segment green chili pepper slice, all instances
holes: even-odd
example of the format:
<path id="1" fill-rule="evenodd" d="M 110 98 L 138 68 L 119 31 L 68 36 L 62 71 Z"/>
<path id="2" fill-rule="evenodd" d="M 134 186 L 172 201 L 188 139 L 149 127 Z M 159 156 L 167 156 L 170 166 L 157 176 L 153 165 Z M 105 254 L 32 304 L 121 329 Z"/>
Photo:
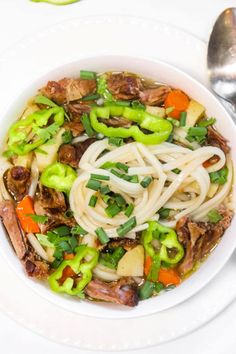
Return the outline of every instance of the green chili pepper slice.
<path id="1" fill-rule="evenodd" d="M 47 187 L 55 189 L 59 191 L 67 193 L 69 192 L 71 188 L 73 183 L 77 177 L 77 175 L 75 171 L 69 166 L 68 165 L 57 162 L 48 166 L 42 173 L 40 179 L 41 184 Z"/>
<path id="2" fill-rule="evenodd" d="M 92 271 L 98 262 L 98 258 L 99 254 L 97 250 L 86 245 L 81 245 L 76 248 L 76 253 L 75 257 L 71 260 L 64 260 L 60 265 L 57 270 L 48 277 L 48 281 L 51 288 L 54 292 L 61 293 L 66 293 L 70 295 L 80 295 L 87 284 L 91 281 L 92 277 Z M 71 267 L 75 274 L 80 276 L 75 286 L 74 278 L 68 277 L 61 285 L 59 282 L 63 275 L 63 271 L 67 266 Z"/>

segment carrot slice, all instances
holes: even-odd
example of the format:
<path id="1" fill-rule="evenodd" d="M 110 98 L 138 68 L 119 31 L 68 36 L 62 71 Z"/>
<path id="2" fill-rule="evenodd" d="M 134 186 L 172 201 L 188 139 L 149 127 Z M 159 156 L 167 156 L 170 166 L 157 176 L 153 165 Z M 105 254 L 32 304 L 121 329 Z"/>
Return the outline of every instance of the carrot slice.
<path id="1" fill-rule="evenodd" d="M 145 260 L 144 267 L 144 273 L 147 277 L 149 273 L 151 268 L 152 262 L 152 260 L 150 256 L 147 256 Z"/>
<path id="2" fill-rule="evenodd" d="M 158 281 L 165 285 L 165 286 L 172 285 L 176 285 L 180 284 L 181 280 L 181 279 L 178 273 L 175 269 L 167 268 L 169 269 L 161 268 L 159 272 Z"/>
<path id="3" fill-rule="evenodd" d="M 30 196 L 26 196 L 19 202 L 16 208 L 16 212 L 20 222 L 22 229 L 27 233 L 36 233 L 40 232 L 40 229 L 38 225 L 28 214 L 35 214 L 33 206 L 33 202 L 31 197 Z"/>
<path id="4" fill-rule="evenodd" d="M 77 275 L 76 274 L 70 266 L 66 266 L 63 271 L 62 276 L 59 280 L 59 284 L 62 285 L 67 278 L 73 278 Z"/>
<path id="5" fill-rule="evenodd" d="M 169 116 L 176 119 L 180 119 L 180 116 L 181 112 L 185 112 L 188 107 L 190 101 L 188 97 L 185 93 L 180 90 L 172 90 L 168 95 L 166 98 L 165 103 L 165 108 L 174 107 L 173 111 L 169 113 Z"/>
<path id="6" fill-rule="evenodd" d="M 64 256 L 65 261 L 66 260 L 70 260 L 74 258 L 75 255 L 72 253 L 65 253 Z"/>

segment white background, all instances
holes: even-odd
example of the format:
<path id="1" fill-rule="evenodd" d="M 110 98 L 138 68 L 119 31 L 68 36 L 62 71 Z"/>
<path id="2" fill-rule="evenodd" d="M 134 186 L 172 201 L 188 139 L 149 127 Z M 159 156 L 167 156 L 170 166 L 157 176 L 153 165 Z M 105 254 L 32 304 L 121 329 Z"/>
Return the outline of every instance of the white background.
<path id="1" fill-rule="evenodd" d="M 236 1 L 222 0 L 215 1 L 211 0 L 84 0 L 78 3 L 68 6 L 57 7 L 46 4 L 34 3 L 27 0 L 0 0 L 0 54 L 23 38 L 47 26 L 72 17 L 103 14 L 116 14 L 135 15 L 160 20 L 172 24 L 189 32 L 206 41 L 208 37 L 215 19 L 222 10 L 228 7 L 236 6 Z M 136 351 L 141 354 L 163 353 L 168 354 L 176 353 L 207 354 L 236 354 L 236 337 L 235 333 L 236 323 L 236 303 L 234 303 L 215 319 L 199 330 L 189 335 L 170 343 L 146 350 Z M 0 352 L 10 354 L 38 354 L 43 352 L 53 354 L 70 354 L 74 353 L 83 354 L 88 352 L 58 345 L 36 335 L 19 326 L 0 312 Z M 158 46 L 151 34 L 147 40 L 153 41 L 153 45 Z M 1 86 L 0 92 L 5 88 Z M 74 44 L 79 47 L 79 42 Z M 0 287 L 5 285 L 0 282 Z M 15 297 L 17 302 L 17 293 Z"/>

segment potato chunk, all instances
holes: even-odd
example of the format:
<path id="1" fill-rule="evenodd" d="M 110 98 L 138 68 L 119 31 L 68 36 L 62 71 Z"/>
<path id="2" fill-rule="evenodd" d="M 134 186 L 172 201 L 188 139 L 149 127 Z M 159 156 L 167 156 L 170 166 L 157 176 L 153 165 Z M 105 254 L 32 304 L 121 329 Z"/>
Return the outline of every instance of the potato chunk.
<path id="1" fill-rule="evenodd" d="M 125 254 L 120 260 L 118 264 L 117 270 L 117 274 L 120 276 L 143 276 L 144 268 L 144 249 L 142 245 L 139 245 L 127 252 Z"/>

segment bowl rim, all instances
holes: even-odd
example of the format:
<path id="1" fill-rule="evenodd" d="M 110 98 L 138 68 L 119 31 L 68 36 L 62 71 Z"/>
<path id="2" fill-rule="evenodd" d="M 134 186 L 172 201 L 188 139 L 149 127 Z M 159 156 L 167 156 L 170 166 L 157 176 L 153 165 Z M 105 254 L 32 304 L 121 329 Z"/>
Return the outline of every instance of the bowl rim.
<path id="1" fill-rule="evenodd" d="M 215 266 L 211 271 L 207 278 L 203 280 L 201 284 L 197 281 L 196 276 L 204 266 L 205 263 L 209 263 L 212 255 L 204 262 L 198 270 L 191 275 L 190 279 L 193 286 L 189 287 L 189 280 L 187 279 L 178 287 L 172 291 L 144 301 L 145 303 L 149 302 L 150 306 L 146 306 L 146 308 L 139 311 L 140 304 L 135 309 L 139 310 L 135 310 L 114 305 L 116 310 L 112 309 L 113 305 L 93 302 L 86 301 L 91 307 L 91 311 L 84 310 L 82 306 L 78 306 L 79 310 L 74 309 L 75 306 L 71 306 L 72 300 L 60 295 L 58 295 L 47 289 L 43 283 L 39 286 L 36 281 L 28 277 L 22 269 L 21 263 L 16 256 L 9 243 L 9 253 L 3 250 L 7 242 L 7 238 L 4 233 L 3 241 L 0 237 L 0 243 L 4 244 L 4 247 L 0 247 L 0 253 L 14 272 L 35 292 L 42 297 L 55 305 L 59 306 L 71 312 L 93 317 L 111 319 L 143 317 L 161 311 L 168 309 L 179 304 L 195 294 L 203 288 L 218 272 L 224 265 L 230 257 L 236 246 L 236 237 L 233 246 L 221 260 Z M 194 86 L 196 86 L 210 98 L 222 112 L 224 118 L 230 126 L 230 127 L 236 134 L 236 127 L 229 114 L 220 102 L 212 92 L 202 84 L 190 75 L 182 70 L 172 65 L 157 59 L 143 56 L 121 55 L 111 54 L 95 55 L 91 55 L 82 56 L 75 60 L 65 63 L 45 72 L 44 74 L 39 76 L 23 88 L 23 92 L 19 95 L 15 95 L 7 106 L 2 108 L 5 110 L 3 121 L 13 108 L 17 101 L 30 87 L 38 85 L 39 82 L 46 82 L 51 75 L 53 75 L 63 68 L 67 68 L 76 64 L 80 67 L 80 62 L 84 60 L 93 60 L 91 61 L 110 59 L 110 60 L 119 59 L 123 61 L 128 60 L 140 61 L 144 65 L 150 63 L 161 67 L 165 67 L 168 71 L 177 73 Z M 180 296 L 172 299 L 171 304 L 166 306 L 159 310 L 154 308 L 154 303 L 164 295 L 168 302 L 168 298 L 172 298 L 171 294 L 177 293 L 178 289 L 182 289 Z M 94 304 L 99 304 L 100 311 L 94 311 Z M 16 260 L 12 261 L 8 256 L 10 251 Z M 222 241 L 221 240 L 213 253 L 216 253 Z M 233 221 L 229 228 L 224 235 L 228 233 L 232 228 Z M 183 295 L 186 287 L 188 288 L 188 295 Z M 233 185 L 233 191 L 236 191 Z M 109 309 L 104 311 L 105 307 Z"/>

